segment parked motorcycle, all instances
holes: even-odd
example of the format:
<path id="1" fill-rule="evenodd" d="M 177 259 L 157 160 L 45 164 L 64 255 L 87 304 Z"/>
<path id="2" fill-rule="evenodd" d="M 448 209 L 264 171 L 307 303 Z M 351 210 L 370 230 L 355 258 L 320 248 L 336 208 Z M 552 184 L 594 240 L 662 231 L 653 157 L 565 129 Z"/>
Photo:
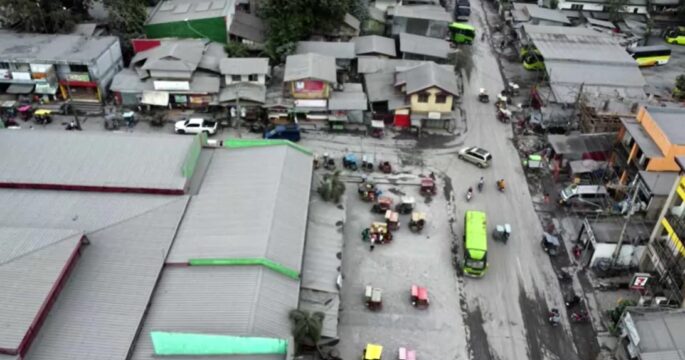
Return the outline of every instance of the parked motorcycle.
<path id="1" fill-rule="evenodd" d="M 571 321 L 576 323 L 589 322 L 590 318 L 589 319 L 589 314 L 585 311 L 578 311 L 580 312 L 576 312 L 572 313 L 570 317 Z"/>
<path id="2" fill-rule="evenodd" d="M 481 192 L 482 192 L 482 191 L 484 184 L 484 179 L 482 176 L 480 179 L 477 188 L 478 186 L 478 191 Z"/>
<path id="3" fill-rule="evenodd" d="M 466 196 L 466 200 L 468 203 L 471 199 L 473 194 L 472 188 L 469 188 L 467 192 L 465 198 Z"/>
<path id="4" fill-rule="evenodd" d="M 81 131 L 82 129 L 80 125 L 73 121 L 72 122 L 66 123 L 64 123 L 65 127 L 65 130 L 69 131 L 76 130 Z"/>
<path id="5" fill-rule="evenodd" d="M 572 308 L 580 304 L 581 303 L 581 299 L 578 295 L 574 294 L 571 294 L 573 295 L 565 299 L 565 304 L 568 309 Z"/>
<path id="6" fill-rule="evenodd" d="M 559 310 L 555 308 L 552 308 L 548 313 L 548 322 L 553 326 L 558 326 L 561 322 L 561 318 Z"/>

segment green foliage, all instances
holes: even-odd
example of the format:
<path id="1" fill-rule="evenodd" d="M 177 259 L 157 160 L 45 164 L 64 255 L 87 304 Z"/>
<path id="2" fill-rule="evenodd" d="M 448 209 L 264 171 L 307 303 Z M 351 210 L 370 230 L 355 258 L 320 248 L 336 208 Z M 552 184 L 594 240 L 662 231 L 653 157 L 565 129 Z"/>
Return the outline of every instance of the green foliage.
<path id="1" fill-rule="evenodd" d="M 225 46 L 224 44 L 224 50 L 229 57 L 247 57 L 250 55 L 249 50 L 246 45 L 242 43 L 233 41 L 229 41 Z"/>
<path id="2" fill-rule="evenodd" d="M 677 88 L 682 91 L 685 91 L 685 74 L 682 74 L 676 77 L 675 85 L 676 87 Z"/>
<path id="3" fill-rule="evenodd" d="M 556 9 L 558 8 L 559 0 L 550 0 L 550 8 L 552 9 Z"/>
<path id="4" fill-rule="evenodd" d="M 350 10 L 350 4 L 361 0 L 264 0 L 259 9 L 259 16 L 266 22 L 268 29 L 268 38 L 265 53 L 276 61 L 282 61 L 292 47 L 295 42 L 306 39 L 313 33 L 325 33 L 337 29 L 342 23 L 345 13 Z"/>
<path id="5" fill-rule="evenodd" d="M 632 300 L 626 300 L 620 300 L 615 308 L 611 310 L 609 310 L 608 314 L 611 321 L 610 325 L 615 329 L 617 326 L 617 324 L 624 312 L 626 307 L 635 306 L 636 302 Z"/>
<path id="6" fill-rule="evenodd" d="M 309 312 L 295 309 L 289 313 L 289 317 L 293 324 L 292 331 L 293 337 L 298 348 L 305 347 L 315 347 L 319 349 L 325 314 L 321 312 L 315 312 L 311 315 Z"/>
<path id="7" fill-rule="evenodd" d="M 326 174 L 318 187 L 317 191 L 320 195 L 324 201 L 331 201 L 335 203 L 340 203 L 341 198 L 345 191 L 345 184 L 339 179 L 340 171 L 336 171 L 332 174 Z"/>
<path id="8" fill-rule="evenodd" d="M 0 18 L 0 26 L 8 28 L 13 28 L 19 31 L 27 32 L 46 33 L 69 33 L 78 22 L 88 18 L 88 11 L 93 0 L 0 0 L 0 9 L 2 9 L 2 15 Z"/>
<path id="9" fill-rule="evenodd" d="M 124 56 L 127 58 L 132 55 L 133 51 L 130 40 L 142 37 L 144 33 L 144 25 L 147 15 L 145 2 L 138 0 L 103 0 L 105 6 L 109 14 L 109 21 L 112 33 L 120 38 Z"/>
<path id="10" fill-rule="evenodd" d="M 622 12 L 626 12 L 626 5 L 628 4 L 628 0 L 608 0 L 604 7 L 609 16 L 609 21 L 618 21 L 622 20 Z"/>

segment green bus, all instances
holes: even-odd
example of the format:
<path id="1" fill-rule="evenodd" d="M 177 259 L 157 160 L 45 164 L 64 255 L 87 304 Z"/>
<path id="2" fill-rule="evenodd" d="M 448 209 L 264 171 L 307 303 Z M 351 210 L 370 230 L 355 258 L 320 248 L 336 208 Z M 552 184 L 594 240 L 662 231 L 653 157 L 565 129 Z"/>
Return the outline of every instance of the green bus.
<path id="1" fill-rule="evenodd" d="M 525 69 L 533 71 L 545 69 L 544 60 L 543 56 L 537 48 L 533 47 L 523 47 L 520 52 L 519 55 Z"/>
<path id="2" fill-rule="evenodd" d="M 656 45 L 652 46 L 635 47 L 627 49 L 628 53 L 635 59 L 640 67 L 662 65 L 667 64 L 671 57 L 671 49 L 664 45 Z"/>
<path id="3" fill-rule="evenodd" d="M 464 230 L 464 257 L 463 270 L 465 274 L 476 277 L 481 277 L 485 274 L 488 265 L 487 260 L 487 222 L 485 213 L 478 211 L 466 211 L 465 215 Z"/>
<path id="4" fill-rule="evenodd" d="M 678 27 L 668 28 L 664 35 L 664 38 L 667 43 L 672 44 L 685 45 L 685 27 L 679 26 Z"/>
<path id="5" fill-rule="evenodd" d="M 449 25 L 450 37 L 451 41 L 457 44 L 472 44 L 474 39 L 476 35 L 475 31 L 475 27 L 466 23 L 454 22 Z"/>

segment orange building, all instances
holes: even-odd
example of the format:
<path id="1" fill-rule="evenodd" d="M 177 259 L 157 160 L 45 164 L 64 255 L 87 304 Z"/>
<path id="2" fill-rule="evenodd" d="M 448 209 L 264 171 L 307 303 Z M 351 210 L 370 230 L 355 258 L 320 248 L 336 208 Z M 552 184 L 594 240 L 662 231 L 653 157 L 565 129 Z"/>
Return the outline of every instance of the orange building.
<path id="1" fill-rule="evenodd" d="M 624 185 L 634 178 L 638 171 L 657 172 L 677 172 L 681 169 L 675 161 L 675 157 L 685 155 L 685 109 L 681 108 L 659 107 L 641 107 L 634 119 L 622 118 L 623 127 L 618 133 L 620 144 L 616 153 L 618 157 L 617 162 L 622 167 L 620 180 Z"/>

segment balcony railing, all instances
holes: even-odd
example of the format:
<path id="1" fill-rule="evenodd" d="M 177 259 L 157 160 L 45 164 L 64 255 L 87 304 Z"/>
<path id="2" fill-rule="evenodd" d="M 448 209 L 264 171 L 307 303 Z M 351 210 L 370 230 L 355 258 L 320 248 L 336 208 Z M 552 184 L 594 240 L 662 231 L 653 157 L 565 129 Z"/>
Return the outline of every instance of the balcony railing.
<path id="1" fill-rule="evenodd" d="M 666 219 L 670 225 L 673 229 L 675 233 L 681 241 L 685 240 L 685 217 L 670 214 L 666 215 Z"/>

